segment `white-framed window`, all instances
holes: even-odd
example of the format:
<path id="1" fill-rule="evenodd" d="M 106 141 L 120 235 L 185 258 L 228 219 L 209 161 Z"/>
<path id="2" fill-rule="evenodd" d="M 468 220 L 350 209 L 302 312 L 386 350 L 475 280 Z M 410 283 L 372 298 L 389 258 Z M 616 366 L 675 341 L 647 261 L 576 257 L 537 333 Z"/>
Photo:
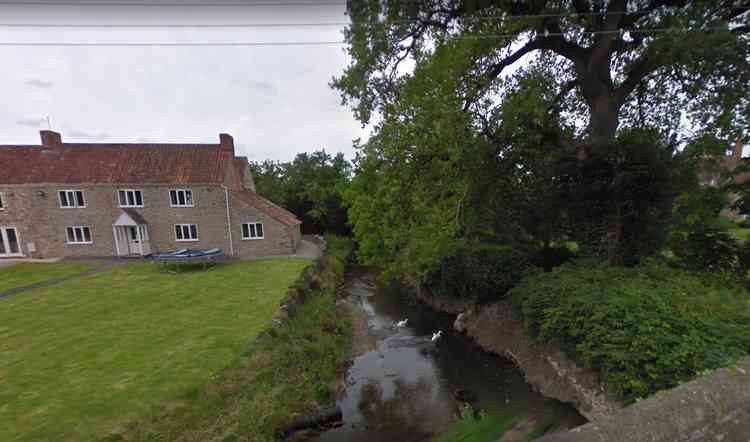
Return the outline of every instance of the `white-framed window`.
<path id="1" fill-rule="evenodd" d="M 67 226 L 66 229 L 67 244 L 92 244 L 93 242 L 90 229 L 88 226 Z"/>
<path id="2" fill-rule="evenodd" d="M 176 241 L 180 242 L 185 241 L 198 241 L 198 229 L 196 224 L 175 224 L 175 237 Z"/>
<path id="3" fill-rule="evenodd" d="M 144 207 L 142 191 L 135 189 L 119 189 L 118 192 L 118 199 L 120 207 Z"/>
<path id="4" fill-rule="evenodd" d="M 82 208 L 86 207 L 84 196 L 84 192 L 81 190 L 59 190 L 58 192 L 60 207 L 63 208 Z"/>
<path id="5" fill-rule="evenodd" d="M 263 224 L 260 222 L 253 222 L 249 223 L 242 223 L 242 240 L 257 239 L 263 239 L 264 235 Z"/>
<path id="6" fill-rule="evenodd" d="M 3 198 L 3 194 L 4 193 L 0 192 L 0 211 L 4 210 L 5 208 L 5 204 Z"/>
<path id="7" fill-rule="evenodd" d="M 170 206 L 175 207 L 192 207 L 194 206 L 192 190 L 188 189 L 169 189 L 170 202 Z"/>

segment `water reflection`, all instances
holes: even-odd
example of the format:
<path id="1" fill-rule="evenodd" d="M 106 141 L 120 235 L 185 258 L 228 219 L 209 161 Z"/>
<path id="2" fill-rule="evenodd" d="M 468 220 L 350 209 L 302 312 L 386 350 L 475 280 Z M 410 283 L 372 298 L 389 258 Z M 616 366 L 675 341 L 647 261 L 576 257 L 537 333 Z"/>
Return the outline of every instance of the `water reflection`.
<path id="1" fill-rule="evenodd" d="M 412 301 L 397 289 L 376 287 L 371 273 L 349 274 L 346 289 L 349 295 L 346 301 L 367 313 L 369 332 L 376 340 L 376 348 L 356 358 L 347 373 L 347 389 L 337 404 L 342 408 L 344 426 L 324 432 L 318 440 L 329 442 L 334 441 L 392 442 L 428 440 L 448 427 L 456 414 L 459 405 L 454 397 L 457 391 L 470 392 L 479 406 L 491 413 L 518 416 L 520 420 L 532 416 L 538 420 L 551 418 L 568 427 L 582 423 L 583 419 L 572 407 L 547 399 L 532 391 L 511 363 L 494 355 L 483 352 L 466 337 L 452 332 L 452 316 L 436 312 Z M 429 340 L 431 334 L 440 329 L 444 330 L 444 336 L 436 345 Z M 407 327 L 396 327 L 395 322 L 405 318 L 409 319 Z"/>

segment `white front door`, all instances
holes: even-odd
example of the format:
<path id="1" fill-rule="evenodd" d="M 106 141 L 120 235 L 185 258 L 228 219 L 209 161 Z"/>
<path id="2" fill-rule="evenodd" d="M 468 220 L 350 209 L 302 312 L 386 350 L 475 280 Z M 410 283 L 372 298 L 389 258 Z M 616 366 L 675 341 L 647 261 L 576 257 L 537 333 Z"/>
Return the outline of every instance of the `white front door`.
<path id="1" fill-rule="evenodd" d="M 128 242 L 129 250 L 129 254 L 140 254 L 140 242 L 138 228 L 139 227 L 133 226 L 126 227 L 127 233 Z"/>
<path id="2" fill-rule="evenodd" d="M 0 257 L 9 256 L 22 256 L 19 243 L 17 231 L 14 227 L 0 227 Z"/>

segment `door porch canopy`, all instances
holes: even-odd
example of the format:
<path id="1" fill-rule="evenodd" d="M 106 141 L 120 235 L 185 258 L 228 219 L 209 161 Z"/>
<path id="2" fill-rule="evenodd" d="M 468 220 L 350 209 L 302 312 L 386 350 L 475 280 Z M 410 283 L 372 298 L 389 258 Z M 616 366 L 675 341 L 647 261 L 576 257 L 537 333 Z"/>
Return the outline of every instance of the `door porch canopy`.
<path id="1" fill-rule="evenodd" d="M 135 255 L 146 256 L 150 254 L 150 249 L 147 222 L 139 213 L 131 209 L 124 209 L 113 225 L 113 231 L 117 256 L 131 256 Z"/>

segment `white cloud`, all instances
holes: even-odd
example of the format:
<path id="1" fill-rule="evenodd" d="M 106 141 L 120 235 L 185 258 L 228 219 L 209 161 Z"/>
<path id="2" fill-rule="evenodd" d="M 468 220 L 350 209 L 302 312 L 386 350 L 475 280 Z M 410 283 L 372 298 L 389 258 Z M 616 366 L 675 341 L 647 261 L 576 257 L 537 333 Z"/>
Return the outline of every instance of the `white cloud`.
<path id="1" fill-rule="evenodd" d="M 44 118 L 22 118 L 16 121 L 17 124 L 23 126 L 36 128 L 41 127 L 46 123 L 46 119 Z"/>
<path id="2" fill-rule="evenodd" d="M 29 86 L 46 89 L 50 88 L 54 85 L 51 81 L 47 81 L 36 78 L 32 78 L 34 79 L 30 79 L 26 80 L 25 84 Z"/>
<path id="3" fill-rule="evenodd" d="M 105 140 L 111 137 L 105 133 L 91 133 L 84 131 L 72 129 L 64 132 L 64 134 L 67 138 L 80 139 L 94 141 Z"/>
<path id="4" fill-rule="evenodd" d="M 29 128 L 46 126 L 46 121 L 34 127 L 31 116 L 50 116 L 52 129 L 60 131 L 64 139 L 107 140 L 111 142 L 217 142 L 220 131 L 234 135 L 239 154 L 254 159 L 291 160 L 297 153 L 324 147 L 330 152 L 342 152 L 353 158 L 352 140 L 366 135 L 348 108 L 341 106 L 338 93 L 327 86 L 334 75 L 339 75 L 348 62 L 341 46 L 329 46 L 237 47 L 1 47 L 0 55 L 8 79 L 0 84 L 0 93 L 13 107 L 0 110 L 0 144 L 26 144 L 39 142 L 38 132 Z M 85 14 L 78 8 L 51 7 L 46 15 L 33 8 L 4 9 L 0 4 L 0 14 L 8 22 L 85 22 L 120 21 L 129 23 L 156 22 L 255 22 L 264 23 L 299 22 L 338 22 L 346 20 L 343 7 L 293 8 L 203 8 L 198 13 L 177 8 L 146 8 L 132 12 L 132 16 L 106 14 L 101 10 Z M 0 41 L 299 41 L 341 40 L 340 28 L 249 29 L 146 29 L 84 29 L 0 30 Z M 33 80 L 55 87 L 21 87 Z"/>

